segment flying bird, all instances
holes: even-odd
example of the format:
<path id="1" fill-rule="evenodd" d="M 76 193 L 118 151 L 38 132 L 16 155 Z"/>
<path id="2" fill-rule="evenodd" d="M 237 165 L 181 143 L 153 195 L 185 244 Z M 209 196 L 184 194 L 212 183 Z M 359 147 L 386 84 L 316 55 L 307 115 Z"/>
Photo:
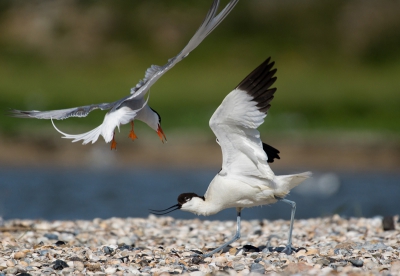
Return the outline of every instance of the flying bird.
<path id="1" fill-rule="evenodd" d="M 67 139 L 73 139 L 72 143 L 83 140 L 83 144 L 95 143 L 101 134 L 107 144 L 111 141 L 111 149 L 116 149 L 115 132 L 115 128 L 123 124 L 131 123 L 131 130 L 129 136 L 134 141 L 137 137 L 134 131 L 134 120 L 139 120 L 144 122 L 151 128 L 156 131 L 162 142 L 166 141 L 166 137 L 161 127 L 161 116 L 153 109 L 148 104 L 148 98 L 145 97 L 150 88 L 156 81 L 176 64 L 185 58 L 193 50 L 218 26 L 237 4 L 239 0 L 231 0 L 218 15 L 217 12 L 219 5 L 219 0 L 214 0 L 203 22 L 185 47 L 179 54 L 172 58 L 163 66 L 153 65 L 146 70 L 144 78 L 137 83 L 135 87 L 131 88 L 130 95 L 111 103 L 93 104 L 89 105 L 58 110 L 42 111 L 33 110 L 29 111 L 25 111 L 13 109 L 10 110 L 10 115 L 15 117 L 24 118 L 50 119 L 55 129 Z M 55 126 L 53 120 L 61 120 L 73 117 L 86 117 L 89 113 L 95 109 L 108 110 L 101 125 L 88 132 L 80 134 L 68 134 L 61 131 Z"/>
<path id="2" fill-rule="evenodd" d="M 206 216 L 215 214 L 222 210 L 229 208 L 236 208 L 237 214 L 237 229 L 233 238 L 204 256 L 209 256 L 223 249 L 230 244 L 240 238 L 241 212 L 243 208 L 271 204 L 281 201 L 291 205 L 291 217 L 288 242 L 281 252 L 290 254 L 295 250 L 292 246 L 292 231 L 296 206 L 295 202 L 285 199 L 290 190 L 311 176 L 311 172 L 288 175 L 275 175 L 268 164 L 268 159 L 279 158 L 279 151 L 266 144 L 262 143 L 259 132 L 257 128 L 263 123 L 277 88 L 270 88 L 278 78 L 274 77 L 277 70 L 273 69 L 274 63 L 268 58 L 242 81 L 233 91 L 228 94 L 211 117 L 209 124 L 216 137 L 222 151 L 223 159 L 221 171 L 212 180 L 204 196 L 200 196 L 194 193 L 183 193 L 178 196 L 178 204 L 163 210 L 150 210 L 153 214 L 162 215 L 177 210 L 188 211 L 198 215 Z"/>

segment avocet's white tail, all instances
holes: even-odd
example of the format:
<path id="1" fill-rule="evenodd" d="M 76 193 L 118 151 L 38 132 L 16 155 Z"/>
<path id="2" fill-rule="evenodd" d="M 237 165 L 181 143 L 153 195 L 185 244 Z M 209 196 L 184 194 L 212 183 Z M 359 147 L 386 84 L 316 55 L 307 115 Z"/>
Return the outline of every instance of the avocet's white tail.
<path id="1" fill-rule="evenodd" d="M 292 189 L 301 183 L 308 178 L 312 176 L 312 172 L 304 172 L 302 173 L 290 175 L 278 175 L 274 177 L 276 177 L 277 189 L 275 193 L 275 195 L 282 198 L 286 196 L 290 191 Z"/>

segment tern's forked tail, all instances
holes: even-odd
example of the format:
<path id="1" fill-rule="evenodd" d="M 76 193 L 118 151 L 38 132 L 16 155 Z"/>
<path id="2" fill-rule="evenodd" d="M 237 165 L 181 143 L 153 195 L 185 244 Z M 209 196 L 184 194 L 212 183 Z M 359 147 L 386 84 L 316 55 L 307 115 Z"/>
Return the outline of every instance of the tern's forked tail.
<path id="1" fill-rule="evenodd" d="M 73 139 L 72 143 L 73 142 L 76 142 L 82 140 L 84 145 L 90 143 L 95 143 L 98 139 L 101 134 L 102 136 L 102 124 L 94 129 L 85 133 L 73 135 L 65 133 L 59 130 L 55 125 L 52 119 L 51 120 L 53 126 L 56 130 L 58 132 L 64 136 L 61 138 L 69 139 Z M 107 143 L 111 141 L 112 139 L 112 135 L 108 141 L 107 140 L 105 136 L 104 138 Z"/>

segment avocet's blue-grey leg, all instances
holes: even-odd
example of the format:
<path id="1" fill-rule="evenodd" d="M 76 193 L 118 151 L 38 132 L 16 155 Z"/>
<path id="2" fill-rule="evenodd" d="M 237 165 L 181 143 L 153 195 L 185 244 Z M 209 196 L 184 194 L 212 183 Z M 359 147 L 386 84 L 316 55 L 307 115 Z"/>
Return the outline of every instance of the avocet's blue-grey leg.
<path id="1" fill-rule="evenodd" d="M 293 225 L 296 208 L 296 203 L 293 201 L 292 201 L 285 199 L 280 199 L 281 201 L 291 205 L 292 209 L 291 210 L 291 217 L 289 233 L 287 245 L 286 246 L 281 252 L 286 254 L 289 255 L 293 252 L 292 243 L 292 235 Z"/>
<path id="2" fill-rule="evenodd" d="M 237 224 L 236 233 L 232 239 L 222 245 L 210 252 L 206 254 L 203 254 L 203 257 L 209 257 L 216 253 L 220 251 L 232 243 L 240 238 L 241 236 L 240 232 L 241 228 L 241 212 L 242 208 L 236 208 L 237 212 Z"/>

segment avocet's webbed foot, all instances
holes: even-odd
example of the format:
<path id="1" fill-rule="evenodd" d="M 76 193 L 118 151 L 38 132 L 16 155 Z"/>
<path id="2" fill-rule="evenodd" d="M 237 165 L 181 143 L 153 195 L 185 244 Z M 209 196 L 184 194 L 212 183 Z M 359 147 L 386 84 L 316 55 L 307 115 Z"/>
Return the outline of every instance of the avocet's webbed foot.
<path id="1" fill-rule="evenodd" d="M 281 252 L 281 253 L 285 253 L 286 255 L 290 255 L 295 251 L 297 250 L 295 249 L 290 246 L 286 246 Z"/>

